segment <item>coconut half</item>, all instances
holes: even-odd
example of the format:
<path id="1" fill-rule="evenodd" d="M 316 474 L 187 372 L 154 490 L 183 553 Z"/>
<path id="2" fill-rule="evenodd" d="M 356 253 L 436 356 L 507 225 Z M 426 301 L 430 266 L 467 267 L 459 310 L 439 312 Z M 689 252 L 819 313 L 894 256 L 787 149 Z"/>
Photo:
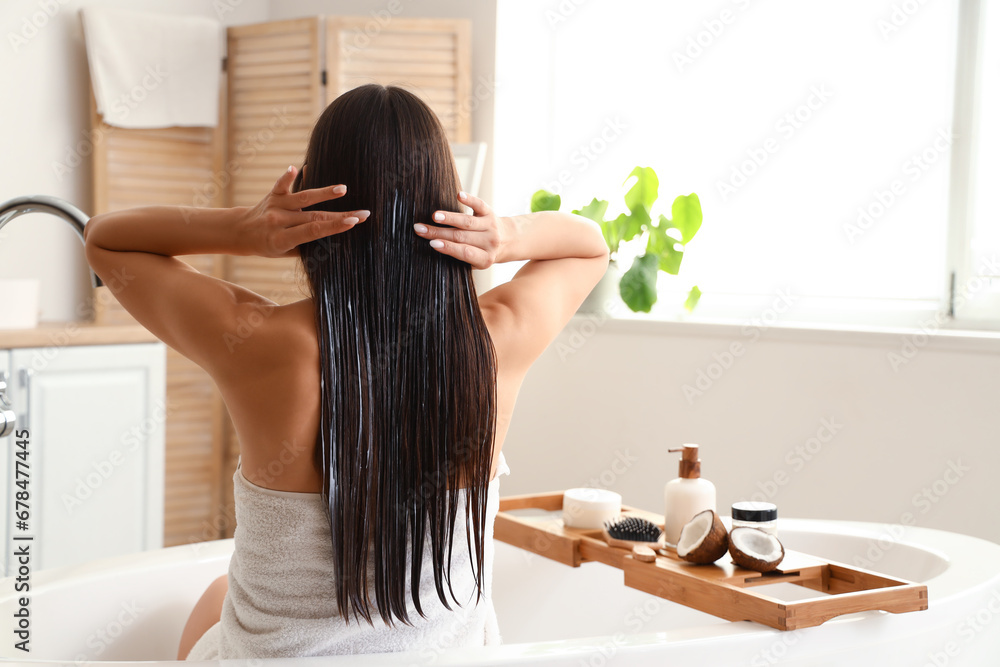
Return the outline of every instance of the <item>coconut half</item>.
<path id="1" fill-rule="evenodd" d="M 713 510 L 709 509 L 701 512 L 693 517 L 681 530 L 676 549 L 678 556 L 686 561 L 698 564 L 704 564 L 713 563 L 725 554 L 729 545 L 729 541 L 726 529 L 720 518 Z"/>
<path id="2" fill-rule="evenodd" d="M 746 527 L 733 528 L 729 535 L 729 552 L 734 563 L 741 567 L 758 572 L 769 572 L 777 568 L 785 554 L 783 546 L 777 537 L 758 528 Z"/>

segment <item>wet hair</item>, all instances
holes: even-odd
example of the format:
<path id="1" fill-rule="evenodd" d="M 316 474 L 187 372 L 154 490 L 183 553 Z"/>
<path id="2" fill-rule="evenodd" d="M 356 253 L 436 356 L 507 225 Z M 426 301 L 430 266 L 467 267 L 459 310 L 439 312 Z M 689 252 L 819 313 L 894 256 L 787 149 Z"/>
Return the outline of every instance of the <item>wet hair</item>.
<path id="1" fill-rule="evenodd" d="M 462 517 L 479 600 L 483 594 L 486 505 L 496 420 L 496 354 L 477 301 L 470 265 L 434 251 L 412 230 L 415 222 L 431 225 L 434 210 L 460 211 L 456 198 L 460 187 L 453 156 L 440 121 L 425 103 L 405 89 L 370 84 L 343 93 L 328 106 L 315 124 L 295 190 L 346 184 L 347 196 L 310 207 L 324 211 L 370 210 L 370 218 L 349 231 L 299 246 L 300 255 L 314 301 L 321 370 L 321 416 L 314 463 L 324 478 L 322 495 L 329 513 L 338 605 L 342 618 L 372 622 L 372 600 L 385 624 L 412 623 L 406 608 L 408 586 L 417 613 L 426 617 L 418 597 L 425 542 L 429 541 L 435 587 L 441 603 L 450 610 L 444 584 L 459 607 L 451 582 L 452 544 L 463 489 L 465 500 Z M 408 544 L 412 553 L 409 573 L 406 566 Z"/>

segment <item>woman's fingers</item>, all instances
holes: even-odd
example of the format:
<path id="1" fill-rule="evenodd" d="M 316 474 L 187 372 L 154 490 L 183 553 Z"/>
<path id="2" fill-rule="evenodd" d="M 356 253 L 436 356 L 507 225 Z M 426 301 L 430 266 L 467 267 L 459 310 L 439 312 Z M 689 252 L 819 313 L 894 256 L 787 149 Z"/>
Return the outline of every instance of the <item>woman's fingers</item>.
<path id="1" fill-rule="evenodd" d="M 298 170 L 293 166 L 289 166 L 285 173 L 277 180 L 272 190 L 272 194 L 283 198 L 289 204 L 284 207 L 290 210 L 299 210 L 321 202 L 343 197 L 348 189 L 343 184 L 294 192 L 290 192 Z"/>
<path id="2" fill-rule="evenodd" d="M 298 171 L 294 166 L 290 166 L 276 181 L 270 192 L 255 206 L 246 210 L 245 217 L 255 237 L 256 254 L 266 257 L 290 256 L 299 245 L 346 231 L 368 218 L 369 211 L 332 212 L 303 210 L 319 203 L 345 196 L 347 189 L 344 184 L 293 192 Z"/>
<path id="3" fill-rule="evenodd" d="M 347 190 L 346 185 L 335 185 L 333 186 L 305 190 L 288 195 L 289 208 L 293 210 L 306 208 L 321 202 L 339 198 L 345 195 Z"/>
<path id="4" fill-rule="evenodd" d="M 449 227 L 439 227 L 424 225 L 419 223 L 414 225 L 415 232 L 420 236 L 428 240 L 435 239 L 441 239 L 463 244 L 470 243 L 474 235 L 469 230 L 463 229 L 457 229 Z"/>
<path id="5" fill-rule="evenodd" d="M 473 209 L 473 215 L 441 210 L 433 212 L 432 220 L 437 223 L 460 229 L 477 230 L 487 229 L 491 224 L 486 216 L 490 215 L 491 211 L 490 207 L 480 199 L 462 192 L 458 197 L 460 202 Z"/>
<path id="6" fill-rule="evenodd" d="M 275 185 L 272 189 L 272 193 L 276 195 L 284 195 L 288 194 L 297 174 L 297 169 L 293 166 L 289 166 L 285 173 L 277 179 Z"/>
<path id="7" fill-rule="evenodd" d="M 417 223 L 413 226 L 415 233 L 430 241 L 430 246 L 439 252 L 456 258 L 466 262 L 478 269 L 487 268 L 494 263 L 500 243 L 496 219 L 488 205 L 478 198 L 462 192 L 458 196 L 459 201 L 473 210 L 473 215 L 448 211 L 435 211 L 432 215 L 433 222 L 440 226 Z"/>
<path id="8" fill-rule="evenodd" d="M 468 194 L 464 192 L 460 192 L 457 197 L 461 203 L 472 208 L 475 215 L 478 216 L 483 216 L 489 214 L 491 211 L 490 207 L 482 200 L 477 197 Z"/>
<path id="9" fill-rule="evenodd" d="M 478 269 L 488 268 L 491 264 L 489 254 L 484 250 L 474 246 L 457 243 L 440 239 L 435 239 L 428 244 L 441 254 L 445 254 L 470 264 L 473 268 Z"/>
<path id="10" fill-rule="evenodd" d="M 486 227 L 485 223 L 470 215 L 448 211 L 436 211 L 432 216 L 433 222 L 455 228 L 469 230 L 480 230 Z"/>
<path id="11" fill-rule="evenodd" d="M 282 249 L 290 248 L 322 238 L 347 231 L 367 219 L 369 211 L 355 211 L 351 212 L 324 213 L 318 218 L 316 212 L 309 212 L 310 221 L 284 229 L 278 236 L 278 244 Z"/>

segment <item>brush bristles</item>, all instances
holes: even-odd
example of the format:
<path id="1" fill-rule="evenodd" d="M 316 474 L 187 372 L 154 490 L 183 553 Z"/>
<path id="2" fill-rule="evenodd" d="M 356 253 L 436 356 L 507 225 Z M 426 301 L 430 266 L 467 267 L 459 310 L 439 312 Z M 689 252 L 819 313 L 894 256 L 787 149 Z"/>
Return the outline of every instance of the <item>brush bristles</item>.
<path id="1" fill-rule="evenodd" d="M 604 522 L 605 527 L 609 535 L 615 539 L 642 542 L 654 542 L 658 541 L 661 531 L 659 527 L 650 521 L 640 517 L 628 516 L 621 516 Z"/>

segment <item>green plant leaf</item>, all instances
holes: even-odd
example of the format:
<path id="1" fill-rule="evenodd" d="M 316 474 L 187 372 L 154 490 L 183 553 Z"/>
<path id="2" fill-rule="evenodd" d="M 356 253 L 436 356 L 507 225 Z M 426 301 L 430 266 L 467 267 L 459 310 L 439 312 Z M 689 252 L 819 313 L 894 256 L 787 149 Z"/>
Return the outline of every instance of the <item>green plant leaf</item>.
<path id="1" fill-rule="evenodd" d="M 650 312 L 652 306 L 657 300 L 656 282 L 658 270 L 658 258 L 654 255 L 646 255 L 637 257 L 628 271 L 622 276 L 619 286 L 620 295 L 628 307 L 634 312 Z"/>
<path id="2" fill-rule="evenodd" d="M 684 252 L 683 250 L 678 250 L 674 247 L 678 242 L 667 234 L 666 230 L 670 228 L 668 220 L 667 225 L 663 224 L 665 219 L 661 216 L 659 226 L 649 228 L 649 238 L 646 249 L 646 254 L 654 256 L 658 259 L 658 268 L 672 275 L 677 275 L 679 271 Z"/>
<path id="3" fill-rule="evenodd" d="M 599 224 L 605 241 L 608 246 L 611 259 L 614 259 L 620 245 L 621 239 L 618 233 L 618 228 L 613 221 L 601 221 Z"/>
<path id="4" fill-rule="evenodd" d="M 621 241 L 619 225 L 612 221 L 605 220 L 604 216 L 608 207 L 608 202 L 594 198 L 589 204 L 578 210 L 573 210 L 572 213 L 581 215 L 597 222 L 600 226 L 602 234 L 612 256 L 617 253 Z"/>
<path id="5" fill-rule="evenodd" d="M 688 296 L 684 304 L 684 307 L 687 312 L 692 312 L 699 302 L 702 293 L 698 286 L 693 286 L 690 291 Z"/>
<path id="6" fill-rule="evenodd" d="M 620 214 L 612 223 L 617 228 L 617 232 L 623 241 L 630 241 L 640 234 L 645 226 L 649 224 L 649 217 L 641 207 L 635 214 Z"/>
<path id="7" fill-rule="evenodd" d="M 604 216 L 608 207 L 608 202 L 594 198 L 592 201 L 581 209 L 572 211 L 572 213 L 581 215 L 599 223 L 604 222 Z"/>
<path id="8" fill-rule="evenodd" d="M 645 224 L 648 224 L 652 207 L 658 196 L 658 178 L 654 170 L 649 167 L 642 167 L 636 166 L 626 180 L 626 182 L 634 176 L 638 178 L 625 196 L 625 203 L 630 212 L 635 216 L 640 210 L 645 215 Z"/>
<path id="9" fill-rule="evenodd" d="M 676 227 L 671 220 L 670 220 L 664 215 L 660 213 L 658 220 L 657 226 L 662 230 L 672 229 L 676 229 Z"/>
<path id="10" fill-rule="evenodd" d="M 685 245 L 693 238 L 700 228 L 703 216 L 699 198 L 696 193 L 685 196 L 678 196 L 673 202 L 671 211 L 672 217 L 671 225 L 681 232 L 682 237 L 681 242 Z"/>
<path id="11" fill-rule="evenodd" d="M 561 197 L 546 190 L 539 190 L 533 194 L 531 201 L 531 212 L 548 211 L 558 211 L 561 204 Z"/>

